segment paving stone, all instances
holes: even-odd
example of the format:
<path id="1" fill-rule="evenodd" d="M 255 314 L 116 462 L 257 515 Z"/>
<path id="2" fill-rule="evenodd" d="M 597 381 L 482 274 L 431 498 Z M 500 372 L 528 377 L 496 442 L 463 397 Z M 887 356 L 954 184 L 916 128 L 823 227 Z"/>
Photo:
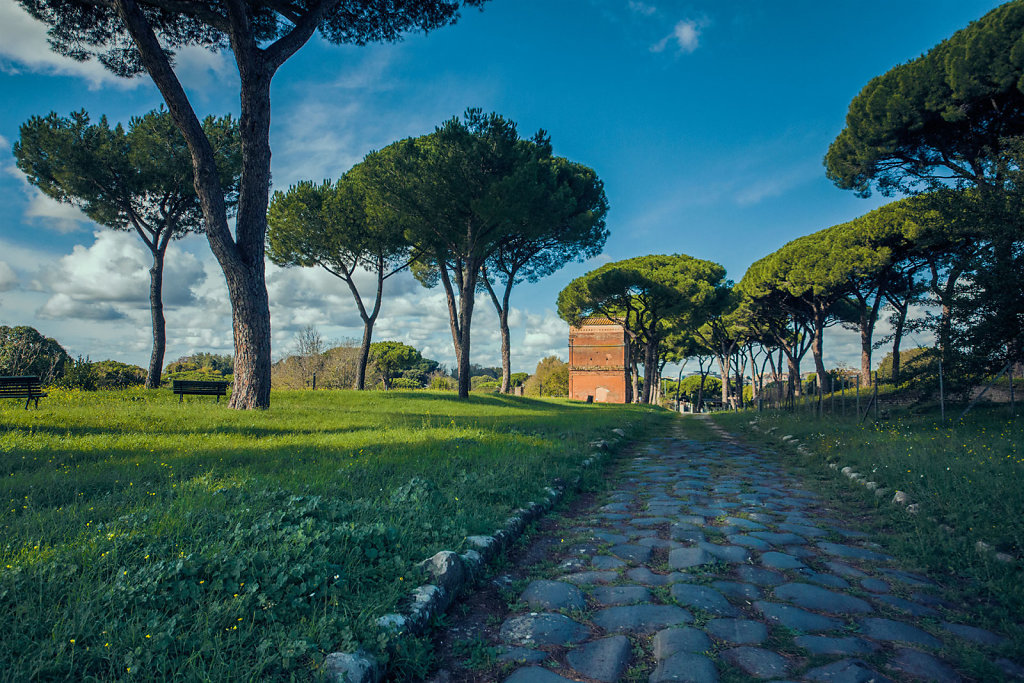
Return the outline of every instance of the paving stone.
<path id="1" fill-rule="evenodd" d="M 602 506 L 598 509 L 602 512 L 628 512 L 630 507 L 627 503 L 623 502 L 618 502 L 616 503 L 610 503 Z"/>
<path id="2" fill-rule="evenodd" d="M 799 546 L 807 543 L 807 539 L 801 536 L 797 536 L 796 533 L 780 533 L 777 531 L 751 531 L 750 535 L 774 546 Z"/>
<path id="3" fill-rule="evenodd" d="M 569 665 L 576 671 L 592 679 L 608 683 L 613 683 L 619 680 L 629 664 L 632 648 L 629 640 L 626 636 L 618 635 L 589 642 L 569 652 L 566 658 Z"/>
<path id="4" fill-rule="evenodd" d="M 702 548 L 696 547 L 691 548 L 681 548 L 670 551 L 669 556 L 669 566 L 674 569 L 681 569 L 713 563 L 716 559 Z"/>
<path id="5" fill-rule="evenodd" d="M 707 633 L 716 638 L 737 645 L 754 645 L 762 643 L 767 637 L 767 627 L 762 622 L 744 619 L 712 619 L 704 626 Z"/>
<path id="6" fill-rule="evenodd" d="M 707 518 L 711 518 L 724 517 L 727 513 L 726 509 L 719 507 L 715 508 L 711 507 L 695 506 L 690 506 L 690 512 L 695 515 Z"/>
<path id="7" fill-rule="evenodd" d="M 805 570 L 798 570 L 800 577 L 805 580 L 812 583 L 833 588 L 847 589 L 851 587 L 847 581 L 837 576 L 825 573 L 818 572 L 809 569 Z"/>
<path id="8" fill-rule="evenodd" d="M 736 569 L 737 576 L 744 582 L 760 586 L 771 586 L 780 585 L 788 580 L 785 575 L 773 570 L 750 566 L 742 566 Z"/>
<path id="9" fill-rule="evenodd" d="M 682 652 L 660 661 L 655 670 L 649 678 L 649 683 L 683 682 L 688 683 L 715 683 L 719 680 L 717 671 L 714 664 L 708 657 L 698 654 Z"/>
<path id="10" fill-rule="evenodd" d="M 879 579 L 871 578 L 866 578 L 860 581 L 860 585 L 866 590 L 873 593 L 886 593 L 890 592 L 891 588 L 886 582 Z"/>
<path id="11" fill-rule="evenodd" d="M 793 606 L 763 601 L 756 601 L 753 606 L 759 611 L 770 621 L 794 630 L 806 632 L 818 632 L 836 630 L 843 626 L 843 622 L 837 619 L 813 613 Z"/>
<path id="12" fill-rule="evenodd" d="M 788 522 L 777 524 L 777 528 L 805 537 L 812 538 L 827 536 L 828 532 L 825 530 L 815 526 Z"/>
<path id="13" fill-rule="evenodd" d="M 956 683 L 963 680 L 950 665 L 928 654 L 916 650 L 905 648 L 899 648 L 891 662 L 892 667 L 907 674 L 935 683 Z"/>
<path id="14" fill-rule="evenodd" d="M 710 585 L 716 590 L 729 597 L 744 600 L 756 600 L 763 597 L 762 592 L 757 586 L 747 583 L 727 581 L 715 581 Z"/>
<path id="15" fill-rule="evenodd" d="M 543 651 L 528 648 L 513 646 L 501 646 L 497 659 L 501 661 L 509 661 L 522 664 L 531 663 L 538 663 L 547 658 L 548 654 Z"/>
<path id="16" fill-rule="evenodd" d="M 697 547 L 702 549 L 711 555 L 725 562 L 738 563 L 749 563 L 750 557 L 748 550 L 740 546 L 730 545 L 721 545 L 705 542 L 698 542 Z"/>
<path id="17" fill-rule="evenodd" d="M 674 524 L 670 529 L 670 539 L 677 541 L 681 541 L 698 542 L 706 540 L 706 536 L 702 530 L 689 523 Z"/>
<path id="18" fill-rule="evenodd" d="M 895 559 L 890 556 L 873 551 L 857 547 L 841 544 L 826 542 L 818 542 L 817 547 L 830 555 L 847 558 L 869 561 L 891 561 Z"/>
<path id="19" fill-rule="evenodd" d="M 788 661 L 780 655 L 765 649 L 744 646 L 726 650 L 720 654 L 723 658 L 749 675 L 755 678 L 765 679 L 778 678 L 786 674 L 788 670 Z"/>
<path id="20" fill-rule="evenodd" d="M 863 635 L 872 639 L 894 642 L 902 642 L 921 645 L 931 648 L 940 648 L 942 644 L 939 640 L 917 627 L 895 620 L 880 618 L 865 618 L 859 621 Z"/>
<path id="21" fill-rule="evenodd" d="M 621 534 L 602 531 L 592 531 L 590 536 L 594 539 L 605 543 L 614 544 L 626 543 L 627 537 Z"/>
<path id="22" fill-rule="evenodd" d="M 864 662 L 858 659 L 844 659 L 806 671 L 803 675 L 803 679 L 809 681 L 822 681 L 830 683 L 893 683 L 892 679 L 884 676 L 873 670 Z"/>
<path id="23" fill-rule="evenodd" d="M 737 545 L 763 551 L 768 550 L 772 547 L 770 543 L 746 534 L 729 535 L 726 539 L 730 544 Z"/>
<path id="24" fill-rule="evenodd" d="M 854 567 L 844 563 L 836 561 L 827 561 L 823 564 L 833 573 L 851 578 L 863 578 L 868 576 L 866 573 Z"/>
<path id="25" fill-rule="evenodd" d="M 590 591 L 590 595 L 599 603 L 606 606 L 636 604 L 634 603 L 650 601 L 652 598 L 650 591 L 642 586 L 605 586 L 595 588 Z"/>
<path id="26" fill-rule="evenodd" d="M 690 576 L 679 572 L 674 572 L 670 574 L 657 574 L 645 567 L 638 567 L 627 570 L 625 576 L 630 580 L 642 584 L 650 586 L 662 586 L 669 585 L 676 582 L 690 580 Z"/>
<path id="27" fill-rule="evenodd" d="M 663 524 L 667 524 L 674 521 L 666 517 L 660 516 L 658 517 L 638 517 L 632 520 L 631 524 L 640 527 L 648 527 L 657 526 Z"/>
<path id="28" fill-rule="evenodd" d="M 627 563 L 616 557 L 599 555 L 593 558 L 591 564 L 596 570 L 613 570 L 627 566 Z"/>
<path id="29" fill-rule="evenodd" d="M 807 650 L 813 655 L 863 655 L 872 653 L 880 649 L 877 644 L 855 637 L 831 637 L 808 635 L 802 635 L 794 638 L 794 643 L 798 646 Z"/>
<path id="30" fill-rule="evenodd" d="M 696 628 L 685 626 L 684 627 L 664 629 L 657 632 L 653 639 L 653 654 L 657 660 L 662 660 L 681 652 L 703 652 L 711 649 L 712 644 L 706 633 Z"/>
<path id="31" fill-rule="evenodd" d="M 759 523 L 747 519 L 736 517 L 726 517 L 725 521 L 729 524 L 733 525 L 745 530 L 754 531 L 764 530 L 765 526 Z"/>
<path id="32" fill-rule="evenodd" d="M 637 541 L 637 545 L 645 546 L 654 549 L 669 549 L 669 550 L 681 547 L 681 543 L 677 542 L 678 541 L 667 540 L 655 537 L 645 537 L 647 538 L 642 538 Z"/>
<path id="33" fill-rule="evenodd" d="M 928 616 L 935 617 L 939 616 L 939 612 L 933 608 L 921 605 L 897 596 L 883 595 L 874 597 L 877 602 L 887 605 L 905 612 L 914 616 Z"/>
<path id="34" fill-rule="evenodd" d="M 518 598 L 532 608 L 542 610 L 573 609 L 584 609 L 586 605 L 586 600 L 580 589 L 573 585 L 562 581 L 536 580 L 531 582 Z"/>
<path id="35" fill-rule="evenodd" d="M 706 524 L 706 520 L 704 517 L 695 515 L 681 515 L 676 518 L 676 522 L 687 524 L 702 526 Z"/>
<path id="36" fill-rule="evenodd" d="M 691 613 L 680 607 L 672 605 L 657 605 L 647 604 L 642 605 L 609 607 L 596 612 L 593 617 L 593 623 L 608 632 L 651 633 L 671 625 L 692 623 L 693 617 Z"/>
<path id="37" fill-rule="evenodd" d="M 817 553 L 804 546 L 789 545 L 782 547 L 782 551 L 795 557 L 800 558 L 810 558 L 817 557 Z"/>
<path id="38" fill-rule="evenodd" d="M 839 615 L 868 613 L 875 610 L 865 601 L 849 595 L 835 592 L 813 585 L 802 583 L 789 583 L 776 587 L 773 591 L 776 598 L 786 600 L 804 608 Z"/>
<path id="39" fill-rule="evenodd" d="M 927 587 L 936 585 L 932 581 L 921 575 L 903 571 L 884 568 L 877 570 L 889 578 L 913 587 Z"/>
<path id="40" fill-rule="evenodd" d="M 561 614 L 545 613 L 531 613 L 531 614 L 513 617 L 505 621 L 500 628 L 499 637 L 503 642 L 514 645 L 529 646 L 557 645 L 561 646 L 577 643 L 589 638 L 590 630 L 585 626 Z"/>
<path id="41" fill-rule="evenodd" d="M 807 566 L 797 558 L 791 555 L 772 551 L 763 553 L 760 558 L 761 563 L 766 566 L 772 568 L 785 570 L 806 568 Z"/>
<path id="42" fill-rule="evenodd" d="M 517 669 L 512 675 L 505 679 L 504 683 L 560 683 L 567 682 L 572 683 L 572 680 L 563 677 L 543 667 L 534 666 Z"/>
<path id="43" fill-rule="evenodd" d="M 617 580 L 619 576 L 617 572 L 609 571 L 585 571 L 566 575 L 561 577 L 560 580 L 580 585 L 600 584 L 611 583 Z"/>
<path id="44" fill-rule="evenodd" d="M 966 625 L 944 622 L 942 625 L 944 629 L 961 638 L 978 644 L 995 647 L 999 647 L 1006 643 L 1008 639 L 985 629 Z"/>
<path id="45" fill-rule="evenodd" d="M 624 544 L 614 546 L 609 550 L 612 554 L 628 562 L 636 564 L 642 564 L 646 562 L 650 559 L 653 550 L 648 546 Z"/>
<path id="46" fill-rule="evenodd" d="M 939 597 L 920 591 L 916 591 L 910 594 L 910 599 L 921 604 L 932 607 L 942 607 L 948 609 L 955 609 L 955 606 L 950 602 Z"/>
<path id="47" fill-rule="evenodd" d="M 678 583 L 671 586 L 670 591 L 673 598 L 681 604 L 721 616 L 739 616 L 739 610 L 731 605 L 725 597 L 717 591 L 706 586 L 692 584 Z"/>

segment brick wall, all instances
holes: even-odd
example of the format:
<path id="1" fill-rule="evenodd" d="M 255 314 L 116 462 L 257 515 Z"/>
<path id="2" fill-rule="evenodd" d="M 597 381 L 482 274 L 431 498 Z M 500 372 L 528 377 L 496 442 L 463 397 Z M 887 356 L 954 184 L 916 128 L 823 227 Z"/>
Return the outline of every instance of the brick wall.
<path id="1" fill-rule="evenodd" d="M 569 366 L 569 396 L 574 399 L 585 400 L 592 395 L 594 402 L 625 403 L 627 345 L 625 331 L 621 326 L 603 319 L 587 320 L 579 327 L 571 327 L 569 338 L 570 351 Z"/>

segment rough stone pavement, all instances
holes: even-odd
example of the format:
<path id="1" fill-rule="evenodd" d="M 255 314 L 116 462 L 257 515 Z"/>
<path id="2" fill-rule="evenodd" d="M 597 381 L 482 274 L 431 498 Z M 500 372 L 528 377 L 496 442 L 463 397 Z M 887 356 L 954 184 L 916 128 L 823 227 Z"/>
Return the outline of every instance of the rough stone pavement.
<path id="1" fill-rule="evenodd" d="M 857 682 L 895 680 L 962 681 L 948 654 L 963 647 L 980 649 L 1012 681 L 1024 670 L 1004 656 L 1005 637 L 971 625 L 970 616 L 953 612 L 936 584 L 924 576 L 901 570 L 895 560 L 861 533 L 820 512 L 823 500 L 800 485 L 767 455 L 732 441 L 721 431 L 722 441 L 705 443 L 676 438 L 657 439 L 631 458 L 604 505 L 573 519 L 563 544 L 537 556 L 538 567 L 518 598 L 519 611 L 503 614 L 496 634 L 498 659 L 516 664 L 493 679 L 516 683 L 556 683 L 560 681 L 692 681 L 787 680 Z"/>

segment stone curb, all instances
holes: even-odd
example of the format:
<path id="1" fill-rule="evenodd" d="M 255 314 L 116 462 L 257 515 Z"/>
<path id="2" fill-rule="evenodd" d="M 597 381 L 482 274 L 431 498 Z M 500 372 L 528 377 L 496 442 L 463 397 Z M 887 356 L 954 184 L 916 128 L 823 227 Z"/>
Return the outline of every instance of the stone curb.
<path id="1" fill-rule="evenodd" d="M 416 565 L 429 574 L 433 583 L 418 586 L 410 592 L 411 601 L 405 613 L 388 613 L 377 619 L 377 628 L 391 639 L 417 635 L 425 630 L 434 616 L 443 613 L 451 604 L 461 588 L 479 578 L 489 560 L 508 549 L 522 534 L 528 525 L 555 506 L 564 496 L 567 487 L 560 485 L 545 487 L 546 497 L 541 503 L 532 502 L 514 512 L 502 527 L 489 536 L 471 536 L 466 539 L 471 548 L 460 554 L 445 549 Z M 327 655 L 321 668 L 325 679 L 330 683 L 377 683 L 384 678 L 384 669 L 372 654 L 360 650 L 354 653 L 335 652 Z M 584 469 L 600 464 L 609 456 L 615 446 L 625 441 L 626 431 L 617 428 L 610 431 L 616 436 L 590 443 L 594 452 L 580 463 Z M 577 475 L 571 483 L 571 490 L 577 490 L 583 475 Z"/>
<path id="2" fill-rule="evenodd" d="M 841 467 L 836 461 L 828 463 L 829 469 L 836 470 L 851 480 L 874 492 L 876 497 L 884 497 L 889 493 L 889 489 L 857 472 L 850 466 Z M 997 552 L 990 544 L 978 539 L 975 544 L 975 548 L 979 553 L 991 554 L 994 559 L 1000 562 L 1012 564 L 1017 562 L 1017 558 L 1002 552 Z M 908 514 L 917 515 L 921 509 L 920 503 L 913 503 L 906 492 L 897 489 L 893 493 L 891 504 L 903 506 Z M 797 451 L 804 455 L 809 455 L 810 451 L 792 435 L 784 435 L 781 440 L 789 445 L 795 445 Z M 752 431 L 762 432 L 755 419 L 748 423 Z M 947 533 L 955 533 L 955 529 L 947 525 L 940 525 Z M 772 428 L 765 433 L 770 435 L 776 428 Z"/>

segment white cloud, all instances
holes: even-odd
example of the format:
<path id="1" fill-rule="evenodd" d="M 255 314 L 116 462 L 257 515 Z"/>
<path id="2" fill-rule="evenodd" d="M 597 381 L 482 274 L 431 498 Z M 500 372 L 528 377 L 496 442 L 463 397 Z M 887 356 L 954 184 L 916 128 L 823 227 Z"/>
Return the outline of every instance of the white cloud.
<path id="1" fill-rule="evenodd" d="M 651 46 L 650 51 L 657 53 L 663 52 L 673 41 L 676 45 L 679 52 L 687 54 L 692 53 L 699 47 L 699 40 L 705 24 L 701 21 L 688 19 L 677 22 L 670 34 Z"/>
<path id="2" fill-rule="evenodd" d="M 117 77 L 94 60 L 79 62 L 54 53 L 47 42 L 45 25 L 32 17 L 14 2 L 0 3 L 0 70 L 9 73 L 18 73 L 23 69 L 33 72 L 81 77 L 88 81 L 91 88 L 109 85 L 124 88 L 133 88 L 143 83 L 143 79 L 126 79 Z"/>
<path id="3" fill-rule="evenodd" d="M 98 230 L 94 235 L 95 241 L 91 246 L 76 245 L 71 254 L 64 256 L 53 267 L 45 267 L 38 272 L 33 283 L 35 289 L 53 294 L 38 312 L 44 318 L 113 319 L 143 313 L 148 317 L 151 256 L 132 233 Z M 174 246 L 169 248 L 165 261 L 163 297 L 165 308 L 189 305 L 196 301 L 190 285 L 204 276 L 203 268 L 195 256 Z"/>
<path id="4" fill-rule="evenodd" d="M 25 70 L 30 72 L 84 78 L 92 89 L 111 86 L 127 90 L 150 84 L 149 78 L 143 75 L 128 79 L 116 76 L 94 59 L 80 62 L 53 52 L 47 40 L 45 25 L 33 18 L 14 2 L 2 2 L 0 6 L 0 71 L 11 74 L 17 74 Z M 178 50 L 175 60 L 175 71 L 186 88 L 201 94 L 216 85 L 237 79 L 237 74 L 224 54 L 216 54 L 196 45 Z"/>
<path id="5" fill-rule="evenodd" d="M 628 5 L 632 11 L 645 16 L 651 16 L 657 12 L 657 8 L 653 6 L 637 0 L 629 0 Z"/>
<path id="6" fill-rule="evenodd" d="M 0 292 L 9 291 L 15 288 L 18 283 L 18 276 L 10 265 L 4 261 L 0 261 Z"/>

